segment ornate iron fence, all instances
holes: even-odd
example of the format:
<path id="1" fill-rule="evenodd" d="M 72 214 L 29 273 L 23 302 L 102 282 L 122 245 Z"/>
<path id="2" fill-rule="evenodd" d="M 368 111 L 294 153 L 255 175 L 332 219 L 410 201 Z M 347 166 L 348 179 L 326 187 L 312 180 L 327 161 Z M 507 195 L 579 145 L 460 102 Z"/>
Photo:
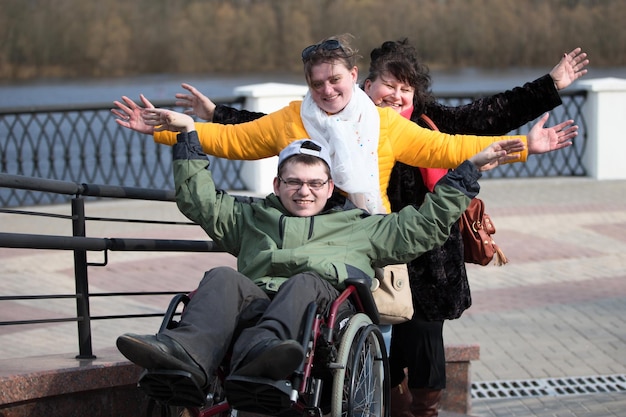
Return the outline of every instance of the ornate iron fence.
<path id="1" fill-rule="evenodd" d="M 171 168 L 171 159 L 168 148 L 156 145 L 150 138 L 120 127 L 114 122 L 110 112 L 110 104 L 65 107 L 53 106 L 23 109 L 0 109 L 0 172 L 18 175 L 77 182 L 87 182 L 146 188 L 167 189 L 172 187 Z M 511 164 L 486 173 L 486 178 L 506 178 L 560 176 L 583 176 L 587 174 L 582 159 L 587 144 L 586 121 L 581 110 L 586 100 L 586 90 L 563 92 L 563 105 L 553 110 L 550 124 L 572 118 L 580 127 L 580 132 L 573 146 L 562 151 L 533 157 L 525 164 Z M 17 189 L 0 189 L 0 207 L 26 206 L 66 202 L 65 197 L 48 193 L 39 194 Z M 212 158 L 212 171 L 219 187 L 231 190 L 241 190 L 245 188 L 240 176 L 242 162 Z M 438 95 L 440 101 L 449 105 L 465 104 L 480 96 L 476 94 L 447 93 Z M 218 99 L 217 102 L 241 108 L 244 102 L 243 97 L 228 99 Z M 531 123 L 511 133 L 516 134 L 527 134 Z M 176 108 L 172 102 L 157 102 L 158 107 Z"/>
<path id="2" fill-rule="evenodd" d="M 0 143 L 0 172 L 8 174 L 76 182 L 86 182 L 145 188 L 170 189 L 174 186 L 171 174 L 171 155 L 168 147 L 158 146 L 150 137 L 119 127 L 113 120 L 110 103 L 69 107 L 53 106 L 24 109 L 0 109 L 0 137 L 4 138 Z M 0 207 L 26 206 L 67 202 L 67 198 L 59 194 L 43 193 L 13 189 L 0 189 Z M 216 158 L 212 158 L 211 162 L 216 182 L 221 189 L 242 190 L 244 186 L 239 174 L 242 162 Z M 241 109 L 244 98 L 218 99 L 218 102 Z M 156 106 L 180 110 L 171 102 L 155 102 Z"/>

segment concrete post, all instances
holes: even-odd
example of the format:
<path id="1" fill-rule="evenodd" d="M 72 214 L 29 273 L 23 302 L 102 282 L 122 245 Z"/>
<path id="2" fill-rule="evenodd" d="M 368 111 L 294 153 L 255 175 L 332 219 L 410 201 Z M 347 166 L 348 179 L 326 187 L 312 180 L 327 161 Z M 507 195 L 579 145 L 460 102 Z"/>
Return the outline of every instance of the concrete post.
<path id="1" fill-rule="evenodd" d="M 243 96 L 246 98 L 244 106 L 246 110 L 258 112 L 269 113 L 280 109 L 288 105 L 291 101 L 298 100 L 302 100 L 308 89 L 307 85 L 300 85 L 273 83 L 254 84 L 253 85 L 241 86 L 234 89 L 234 95 L 239 96 Z M 243 163 L 241 173 L 242 180 L 251 194 L 267 195 L 273 191 L 272 185 L 272 181 L 276 174 L 277 163 L 278 157 L 273 157 L 254 161 L 247 161 Z"/>
<path id="2" fill-rule="evenodd" d="M 623 123 L 626 118 L 626 79 L 612 78 L 601 78 L 581 81 L 577 84 L 588 91 L 587 99 L 582 110 L 585 116 L 588 139 L 587 147 L 584 153 L 584 163 L 588 170 L 588 175 L 597 180 L 626 179 L 626 164 L 624 160 L 626 153 L 626 133 L 623 129 Z"/>

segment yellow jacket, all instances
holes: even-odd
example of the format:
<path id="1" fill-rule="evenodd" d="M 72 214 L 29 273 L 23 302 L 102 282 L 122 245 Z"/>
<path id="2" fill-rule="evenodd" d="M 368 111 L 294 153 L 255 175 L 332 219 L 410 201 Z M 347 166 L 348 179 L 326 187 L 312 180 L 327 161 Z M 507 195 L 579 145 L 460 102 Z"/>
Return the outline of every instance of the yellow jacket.
<path id="1" fill-rule="evenodd" d="M 378 108 L 380 116 L 380 130 L 378 150 L 380 188 L 384 205 L 390 211 L 389 201 L 386 193 L 391 172 L 396 161 L 425 168 L 455 168 L 464 161 L 496 141 L 517 138 L 521 139 L 526 143 L 526 136 L 489 136 L 451 135 L 423 128 L 401 116 L 390 108 Z M 255 160 L 275 156 L 292 141 L 308 137 L 300 116 L 301 101 L 294 101 L 282 109 L 250 122 L 234 125 L 224 125 L 212 123 L 195 123 L 197 132 L 204 151 L 209 155 L 234 160 Z M 154 140 L 159 143 L 173 145 L 176 141 L 176 132 L 155 132 Z M 514 162 L 527 160 L 527 150 L 524 150 Z"/>

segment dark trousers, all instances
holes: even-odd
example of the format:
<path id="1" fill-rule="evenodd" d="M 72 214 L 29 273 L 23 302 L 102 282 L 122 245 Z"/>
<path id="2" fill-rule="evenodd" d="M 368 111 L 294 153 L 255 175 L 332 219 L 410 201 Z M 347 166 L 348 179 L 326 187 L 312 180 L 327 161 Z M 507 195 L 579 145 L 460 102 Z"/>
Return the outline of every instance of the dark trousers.
<path id="1" fill-rule="evenodd" d="M 185 310 L 177 328 L 164 331 L 166 335 L 179 342 L 208 375 L 212 375 L 226 355 L 232 344 L 231 369 L 236 369 L 252 347 L 269 339 L 281 340 L 298 339 L 308 306 L 313 300 L 318 304 L 318 311 L 325 312 L 330 304 L 339 294 L 338 290 L 314 273 L 303 273 L 293 276 L 283 284 L 271 301 L 267 294 L 248 278 L 229 267 L 219 267 L 206 272 Z"/>
<path id="2" fill-rule="evenodd" d="M 404 378 L 404 367 L 408 368 L 408 388 L 444 389 L 446 385 L 445 360 L 445 354 L 443 336 L 443 321 L 428 321 L 420 310 L 416 308 L 414 316 L 411 320 L 393 326 L 389 361 L 392 387 L 401 383 Z"/>

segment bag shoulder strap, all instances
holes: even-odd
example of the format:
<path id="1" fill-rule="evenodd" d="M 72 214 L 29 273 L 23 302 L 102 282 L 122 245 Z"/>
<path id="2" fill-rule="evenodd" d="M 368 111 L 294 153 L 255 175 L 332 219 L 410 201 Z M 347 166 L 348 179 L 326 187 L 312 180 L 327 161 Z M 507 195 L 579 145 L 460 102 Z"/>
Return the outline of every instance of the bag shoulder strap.
<path id="1" fill-rule="evenodd" d="M 438 127 L 436 125 L 432 120 L 432 119 L 424 114 L 421 114 L 420 117 L 431 129 L 435 131 L 439 131 Z"/>

